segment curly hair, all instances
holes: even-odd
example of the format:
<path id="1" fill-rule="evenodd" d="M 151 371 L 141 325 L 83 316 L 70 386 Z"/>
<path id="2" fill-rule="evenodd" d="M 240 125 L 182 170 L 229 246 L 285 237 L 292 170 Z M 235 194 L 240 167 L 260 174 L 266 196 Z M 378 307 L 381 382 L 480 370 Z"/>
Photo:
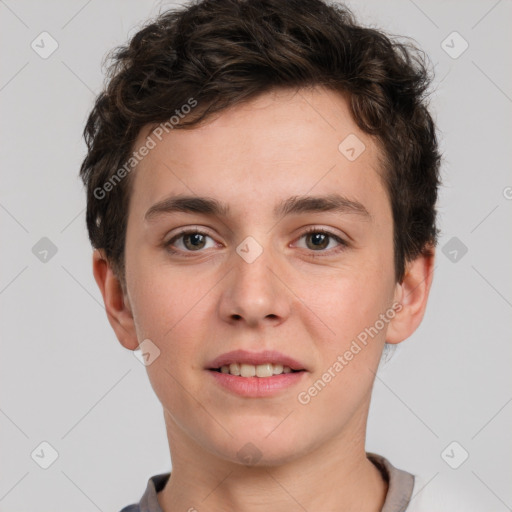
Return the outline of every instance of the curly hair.
<path id="1" fill-rule="evenodd" d="M 102 249 L 124 288 L 125 264 L 124 249 L 130 196 L 134 174 L 125 168 L 128 160 L 135 169 L 134 143 L 143 127 L 165 122 L 172 129 L 188 129 L 208 119 L 212 114 L 251 99 L 276 87 L 293 88 L 323 86 L 342 93 L 348 100 L 353 119 L 363 131 L 374 136 L 382 155 L 382 176 L 392 209 L 395 279 L 402 282 L 407 262 L 422 254 L 429 254 L 437 243 L 436 212 L 440 159 L 434 122 L 428 110 L 427 91 L 432 79 L 426 55 L 412 43 L 404 43 L 380 31 L 358 25 L 350 10 L 340 4 L 314 0 L 201 0 L 163 12 L 140 29 L 127 44 L 111 51 L 105 87 L 96 100 L 83 132 L 88 151 L 79 171 L 87 190 L 86 222 L 92 247 Z M 197 106 L 183 115 L 184 105 L 191 104 L 191 97 Z M 172 115 L 178 122 L 168 124 Z"/>

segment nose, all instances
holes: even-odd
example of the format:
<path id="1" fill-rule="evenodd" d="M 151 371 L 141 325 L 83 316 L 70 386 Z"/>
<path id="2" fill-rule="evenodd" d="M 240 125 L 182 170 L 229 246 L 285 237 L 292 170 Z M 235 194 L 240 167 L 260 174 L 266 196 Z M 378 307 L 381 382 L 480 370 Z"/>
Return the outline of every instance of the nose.
<path id="1" fill-rule="evenodd" d="M 266 324 L 277 326 L 286 320 L 290 313 L 292 296 L 284 282 L 284 272 L 278 268 L 278 262 L 270 249 L 264 249 L 262 253 L 253 261 L 245 259 L 235 252 L 232 257 L 231 271 L 223 281 L 223 287 L 219 307 L 222 320 L 232 324 L 244 324 L 250 327 L 257 328 Z"/>

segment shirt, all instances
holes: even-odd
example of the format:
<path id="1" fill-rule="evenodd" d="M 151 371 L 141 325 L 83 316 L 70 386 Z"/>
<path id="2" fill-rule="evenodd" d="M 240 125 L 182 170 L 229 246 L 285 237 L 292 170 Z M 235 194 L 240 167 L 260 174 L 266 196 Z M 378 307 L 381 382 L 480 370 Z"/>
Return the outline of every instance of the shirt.
<path id="1" fill-rule="evenodd" d="M 415 481 L 415 477 L 411 474 L 407 472 L 396 468 L 385 458 L 379 455 L 372 453 L 367 453 L 368 458 L 380 471 L 384 479 L 388 484 L 388 489 L 383 507 L 380 512 L 409 512 L 408 506 L 413 492 Z M 156 494 L 164 488 L 170 476 L 170 472 L 155 475 L 149 478 L 146 489 L 139 503 L 126 506 L 119 512 L 163 512 L 159 504 Z"/>

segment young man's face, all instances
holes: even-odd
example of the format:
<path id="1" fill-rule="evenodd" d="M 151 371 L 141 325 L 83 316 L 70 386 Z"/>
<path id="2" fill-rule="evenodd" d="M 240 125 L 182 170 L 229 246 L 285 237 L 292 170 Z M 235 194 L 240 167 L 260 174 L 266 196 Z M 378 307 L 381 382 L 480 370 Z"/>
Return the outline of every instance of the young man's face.
<path id="1" fill-rule="evenodd" d="M 386 337 L 396 343 L 408 335 L 421 320 L 422 311 L 394 313 L 393 304 L 404 299 L 404 287 L 394 280 L 393 225 L 391 206 L 380 175 L 376 143 L 356 126 L 344 98 L 332 91 L 317 89 L 297 92 L 287 90 L 265 94 L 247 104 L 230 109 L 199 128 L 171 130 L 139 164 L 134 176 L 125 244 L 127 293 L 125 311 L 118 310 L 117 336 L 127 348 L 137 349 L 137 341 L 150 340 L 161 353 L 147 368 L 151 384 L 164 408 L 168 433 L 177 450 L 187 448 L 240 463 L 246 454 L 269 464 L 282 463 L 308 453 L 322 445 L 344 442 L 346 446 L 364 444 L 364 433 L 372 385 Z M 209 362 L 234 349 L 257 353 L 268 349 L 295 359 L 305 371 L 282 378 L 285 386 L 262 397 L 248 385 L 246 394 L 223 385 L 229 378 L 209 369 Z M 157 203 L 178 196 L 209 198 L 227 206 L 229 211 L 216 214 L 182 211 L 146 214 Z M 275 214 L 276 208 L 292 205 L 292 198 L 336 196 L 344 198 L 340 208 L 321 211 L 306 208 Z M 182 229 L 200 232 L 194 235 L 174 239 Z M 145 143 L 148 129 L 140 133 L 135 149 Z"/>

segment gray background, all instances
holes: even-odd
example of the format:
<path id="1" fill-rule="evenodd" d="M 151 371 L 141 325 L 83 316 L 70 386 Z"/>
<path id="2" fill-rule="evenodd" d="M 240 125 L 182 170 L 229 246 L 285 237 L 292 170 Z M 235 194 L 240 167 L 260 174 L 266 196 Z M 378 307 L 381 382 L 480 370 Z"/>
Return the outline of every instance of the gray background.
<path id="1" fill-rule="evenodd" d="M 77 174 L 86 149 L 81 134 L 88 113 L 103 82 L 102 60 L 108 50 L 135 34 L 145 20 L 172 4 L 152 1 L 0 1 L 0 39 L 1 166 L 0 215 L 2 238 L 0 289 L 1 332 L 0 389 L 0 511 L 35 510 L 116 511 L 140 498 L 149 476 L 171 469 L 162 412 L 140 361 L 119 344 L 107 320 L 91 270 L 91 253 L 84 222 L 85 195 Z M 439 212 L 442 232 L 430 301 L 422 326 L 378 372 L 369 420 L 367 449 L 385 455 L 396 466 L 424 476 L 432 487 L 457 483 L 476 493 L 479 507 L 486 512 L 512 510 L 512 409 L 510 316 L 512 305 L 510 216 L 512 207 L 511 142 L 512 138 L 511 1 L 445 1 L 405 0 L 383 1 L 348 2 L 362 22 L 414 38 L 431 58 L 437 75 L 431 105 L 439 130 L 445 158 Z M 43 30 L 49 32 L 60 46 L 45 60 L 30 47 Z M 467 50 L 455 59 L 442 48 L 442 43 L 455 30 L 470 44 Z M 41 461 L 50 454 L 38 445 L 45 440 L 58 452 L 58 459 L 44 470 L 30 456 L 38 447 Z M 470 457 L 457 469 L 450 468 L 441 454 L 452 441 L 459 443 L 451 454 L 452 465 L 465 449 Z M 42 237 L 50 239 L 58 251 L 41 262 Z M 461 50 L 463 41 L 452 36 L 447 42 L 453 55 Z"/>

